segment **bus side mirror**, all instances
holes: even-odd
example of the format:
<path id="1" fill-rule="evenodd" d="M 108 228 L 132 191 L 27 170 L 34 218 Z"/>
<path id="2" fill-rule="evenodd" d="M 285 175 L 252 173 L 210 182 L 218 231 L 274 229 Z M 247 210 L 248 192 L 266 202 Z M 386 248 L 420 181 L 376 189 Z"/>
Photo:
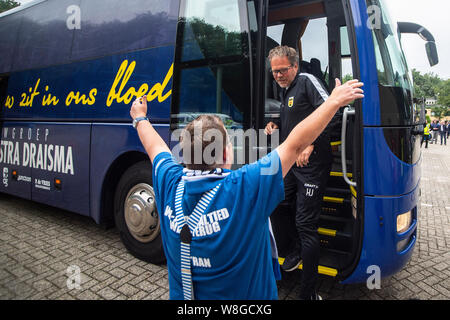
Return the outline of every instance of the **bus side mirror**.
<path id="1" fill-rule="evenodd" d="M 429 62 L 431 66 L 438 64 L 439 60 L 435 40 L 433 36 L 427 29 L 420 25 L 415 23 L 405 22 L 398 22 L 398 29 L 399 33 L 410 33 L 419 35 L 426 42 L 425 46 Z"/>
<path id="2" fill-rule="evenodd" d="M 428 58 L 431 67 L 432 66 L 437 65 L 439 61 L 436 44 L 435 42 L 428 41 L 425 46 Z"/>

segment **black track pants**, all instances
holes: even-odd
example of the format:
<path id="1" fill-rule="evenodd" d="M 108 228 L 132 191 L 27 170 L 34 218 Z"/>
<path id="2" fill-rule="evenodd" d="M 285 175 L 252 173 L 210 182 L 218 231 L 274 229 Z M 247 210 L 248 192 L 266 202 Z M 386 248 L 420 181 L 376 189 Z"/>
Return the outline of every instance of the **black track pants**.
<path id="1" fill-rule="evenodd" d="M 309 299 L 311 295 L 314 291 L 317 280 L 317 270 L 319 262 L 320 250 L 320 243 L 319 236 L 317 232 L 319 217 L 321 212 L 322 200 L 331 168 L 331 164 L 323 164 L 302 168 L 293 167 L 288 173 L 284 179 L 285 191 L 285 199 L 277 208 L 272 216 L 281 215 L 294 217 L 296 231 L 293 235 L 293 250 L 299 251 L 303 261 L 303 271 L 302 280 L 300 288 L 300 299 Z M 277 232 L 284 232 L 280 230 Z"/>

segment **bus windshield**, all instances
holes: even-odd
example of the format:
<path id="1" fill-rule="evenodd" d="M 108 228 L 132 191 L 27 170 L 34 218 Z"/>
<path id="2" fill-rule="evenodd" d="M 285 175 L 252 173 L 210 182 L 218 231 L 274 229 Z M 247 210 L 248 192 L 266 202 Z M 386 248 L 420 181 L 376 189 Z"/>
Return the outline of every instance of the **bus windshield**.
<path id="1" fill-rule="evenodd" d="M 373 15 L 373 19 L 369 17 L 371 24 L 375 49 L 376 63 L 380 88 L 381 116 L 381 125 L 407 125 L 413 123 L 412 84 L 405 57 L 402 50 L 399 36 L 397 24 L 392 22 L 383 0 L 367 0 L 368 10 L 369 15 Z"/>

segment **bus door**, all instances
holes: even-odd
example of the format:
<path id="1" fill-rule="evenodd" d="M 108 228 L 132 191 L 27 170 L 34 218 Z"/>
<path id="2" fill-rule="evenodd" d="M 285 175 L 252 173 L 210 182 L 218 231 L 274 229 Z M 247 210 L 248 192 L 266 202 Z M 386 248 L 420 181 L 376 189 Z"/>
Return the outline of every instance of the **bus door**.
<path id="1" fill-rule="evenodd" d="M 356 134 L 364 140 L 360 145 L 360 166 L 362 174 L 358 174 L 357 181 L 360 213 L 364 210 L 362 217 L 360 259 L 352 274 L 344 281 L 348 283 L 366 281 L 368 268 L 375 265 L 379 268 L 382 277 L 390 276 L 403 268 L 411 257 L 417 237 L 418 206 L 420 190 L 421 155 L 420 144 L 423 123 L 414 107 L 412 79 L 402 49 L 400 39 L 401 33 L 416 33 L 427 41 L 426 48 L 431 67 L 439 61 L 433 36 L 422 26 L 410 23 L 396 23 L 390 17 L 385 0 L 348 0 L 349 12 L 353 16 L 355 37 L 355 42 L 358 48 L 358 61 L 361 66 L 361 79 L 365 85 L 365 98 L 360 102 L 362 106 L 354 109 L 361 125 Z"/>
<path id="2" fill-rule="evenodd" d="M 242 132 L 252 126 L 254 115 L 252 108 L 251 64 L 247 0 L 206 0 L 201 2 L 194 0 L 182 0 L 180 4 L 180 13 L 177 29 L 176 50 L 175 54 L 171 112 L 171 127 L 172 133 L 178 132 L 178 134 L 172 134 L 171 147 L 178 142 L 179 130 L 198 116 L 204 114 L 214 114 L 221 118 L 229 132 Z M 243 144 L 235 142 L 235 161 L 245 163 L 245 154 Z M 180 155 L 175 152 L 175 157 Z"/>
<path id="3" fill-rule="evenodd" d="M 300 60 L 299 66 L 300 72 L 313 75 L 324 89 L 330 93 L 335 85 L 335 78 L 339 78 L 343 82 L 359 77 L 354 44 L 353 20 L 346 1 L 298 1 L 270 0 L 267 17 L 266 48 L 266 57 L 271 49 L 279 45 L 286 45 L 294 48 L 298 51 Z M 351 105 L 343 117 L 345 108 L 341 108 L 328 127 L 333 151 L 333 164 L 322 206 L 318 231 L 321 243 L 321 252 L 319 273 L 330 276 L 343 278 L 351 272 L 358 260 L 359 255 L 361 215 L 357 200 L 360 193 L 358 182 L 360 171 L 361 142 L 359 132 L 360 115 Z M 276 239 L 282 263 L 284 255 L 289 253 L 295 236 L 295 224 L 292 216 L 286 216 L 272 219 Z M 267 68 L 265 87 L 265 109 L 264 124 L 279 117 L 278 93 L 280 89 Z"/>

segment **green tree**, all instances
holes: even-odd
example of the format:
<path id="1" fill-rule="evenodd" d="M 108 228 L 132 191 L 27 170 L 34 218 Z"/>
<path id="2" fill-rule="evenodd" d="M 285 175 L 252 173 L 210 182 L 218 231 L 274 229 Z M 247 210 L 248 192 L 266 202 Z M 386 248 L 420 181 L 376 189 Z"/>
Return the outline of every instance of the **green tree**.
<path id="1" fill-rule="evenodd" d="M 345 75 L 342 79 L 342 83 L 344 83 L 353 79 L 353 75 L 349 74 Z"/>
<path id="2" fill-rule="evenodd" d="M 439 105 L 447 107 L 447 108 L 450 107 L 450 78 L 449 80 L 443 81 L 440 84 L 437 89 L 438 97 L 438 103 Z"/>
<path id="3" fill-rule="evenodd" d="M 437 75 L 431 72 L 423 75 L 414 68 L 412 71 L 414 85 L 415 97 L 419 98 L 423 97 L 430 98 L 437 97 L 438 90 L 440 85 L 441 85 L 442 81 Z"/>
<path id="4" fill-rule="evenodd" d="M 432 107 L 431 110 L 436 118 L 440 119 L 448 115 L 448 107 L 442 106 L 437 105 L 437 106 Z"/>
<path id="5" fill-rule="evenodd" d="M 16 7 L 20 5 L 21 4 L 13 0 L 0 0 L 0 13 L 4 12 L 5 11 L 9 10 Z"/>

